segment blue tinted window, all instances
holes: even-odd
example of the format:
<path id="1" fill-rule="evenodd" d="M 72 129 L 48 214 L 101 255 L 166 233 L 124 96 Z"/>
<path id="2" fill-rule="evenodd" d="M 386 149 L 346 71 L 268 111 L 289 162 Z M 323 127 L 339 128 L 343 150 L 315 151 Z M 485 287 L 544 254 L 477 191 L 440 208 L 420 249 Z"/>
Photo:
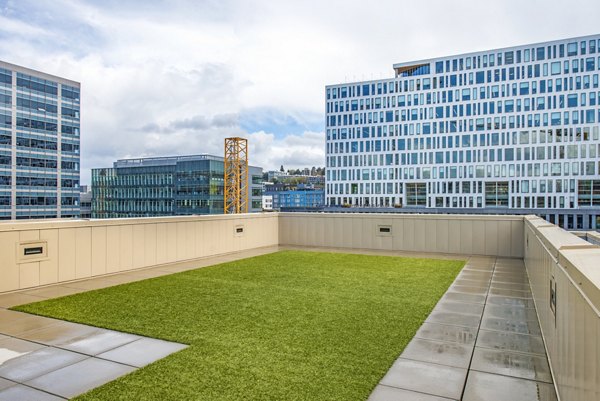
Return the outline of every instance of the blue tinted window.
<path id="1" fill-rule="evenodd" d="M 551 64 L 551 75 L 556 75 L 561 73 L 561 63 L 559 62 L 554 62 L 552 63 Z"/>
<path id="2" fill-rule="evenodd" d="M 437 62 L 436 63 L 436 73 L 443 73 L 443 61 L 439 61 Z"/>
<path id="3" fill-rule="evenodd" d="M 476 73 L 476 83 L 479 84 L 483 84 L 485 80 L 485 76 L 484 71 L 480 71 Z"/>
<path id="4" fill-rule="evenodd" d="M 586 71 L 593 71 L 595 68 L 595 59 L 592 57 L 586 59 Z"/>
<path id="5" fill-rule="evenodd" d="M 595 111 L 592 109 L 588 110 L 586 110 L 586 123 L 595 123 Z"/>
<path id="6" fill-rule="evenodd" d="M 570 107 L 577 107 L 578 105 L 578 96 L 575 94 L 570 94 L 572 95 L 568 95 L 567 106 Z"/>
<path id="7" fill-rule="evenodd" d="M 513 64 L 514 60 L 514 55 L 513 51 L 508 51 L 506 52 L 505 53 L 505 61 L 504 59 L 505 64 Z"/>
<path id="8" fill-rule="evenodd" d="M 12 77 L 8 72 L 6 73 L 0 72 L 0 83 L 8 84 L 12 84 Z"/>
<path id="9" fill-rule="evenodd" d="M 520 84 L 520 95 L 528 95 L 529 93 L 529 84 L 528 82 L 524 82 Z"/>
<path id="10" fill-rule="evenodd" d="M 575 42 L 571 43 L 570 42 L 567 46 L 567 54 L 568 56 L 572 56 L 577 55 L 577 43 Z"/>
<path id="11" fill-rule="evenodd" d="M 363 96 L 367 96 L 370 95 L 370 86 L 367 84 L 362 86 L 362 94 Z"/>

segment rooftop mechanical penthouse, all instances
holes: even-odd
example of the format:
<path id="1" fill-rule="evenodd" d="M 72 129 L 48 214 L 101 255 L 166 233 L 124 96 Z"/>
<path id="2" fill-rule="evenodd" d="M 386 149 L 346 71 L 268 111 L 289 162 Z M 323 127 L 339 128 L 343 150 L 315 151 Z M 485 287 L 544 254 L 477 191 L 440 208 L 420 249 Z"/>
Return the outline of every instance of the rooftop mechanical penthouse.
<path id="1" fill-rule="evenodd" d="M 377 207 L 401 207 L 422 211 L 450 212 L 465 209 L 477 213 L 503 213 L 503 209 L 515 213 L 535 213 L 562 227 L 570 229 L 595 229 L 600 227 L 600 111 L 599 107 L 600 35 L 589 36 L 425 60 L 394 64 L 395 78 L 326 86 L 326 145 L 327 167 L 326 204 L 330 206 Z"/>

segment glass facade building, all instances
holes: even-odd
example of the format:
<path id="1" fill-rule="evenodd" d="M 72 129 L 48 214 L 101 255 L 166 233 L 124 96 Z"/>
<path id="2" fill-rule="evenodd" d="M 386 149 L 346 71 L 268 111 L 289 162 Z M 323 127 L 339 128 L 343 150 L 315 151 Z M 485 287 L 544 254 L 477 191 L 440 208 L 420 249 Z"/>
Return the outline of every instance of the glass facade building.
<path id="1" fill-rule="evenodd" d="M 0 61 L 0 220 L 17 219 L 79 217 L 80 145 L 80 83 Z"/>
<path id="2" fill-rule="evenodd" d="M 349 206 L 365 208 L 407 208 L 421 212 L 526 213 L 537 214 L 562 227 L 570 229 L 595 229 L 600 227 L 600 87 L 600 35 L 589 36 L 405 63 L 394 64 L 395 78 L 326 86 L 326 205 L 331 206 Z"/>
<path id="3" fill-rule="evenodd" d="M 271 197 L 271 209 L 278 210 L 282 208 L 323 208 L 325 195 L 323 189 L 310 189 L 308 190 L 293 190 L 271 191 L 266 191 L 264 194 Z"/>
<path id="4" fill-rule="evenodd" d="M 204 214 L 222 214 L 224 207 L 224 158 L 208 155 L 163 157 L 117 160 L 112 168 L 100 168 L 92 170 L 92 218 L 112 218 Z M 262 181 L 262 168 L 249 166 L 249 198 L 248 209 L 251 212 L 261 211 Z"/>

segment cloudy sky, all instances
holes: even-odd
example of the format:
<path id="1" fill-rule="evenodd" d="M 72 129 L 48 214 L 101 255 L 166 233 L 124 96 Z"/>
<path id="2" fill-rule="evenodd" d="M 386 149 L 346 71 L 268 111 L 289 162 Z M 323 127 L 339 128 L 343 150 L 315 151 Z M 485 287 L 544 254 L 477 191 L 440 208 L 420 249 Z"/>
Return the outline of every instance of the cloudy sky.
<path id="1" fill-rule="evenodd" d="M 81 142 L 82 184 L 90 183 L 89 168 L 110 166 L 117 158 L 208 153 L 222 155 L 223 137 L 242 136 L 250 140 L 250 163 L 267 169 L 324 166 L 324 86 L 328 84 L 393 76 L 392 63 L 597 33 L 600 2 L 596 0 L 573 1 L 535 0 L 500 1 L 464 0 L 376 1 L 344 0 L 245 0 L 0 0 L 0 59 L 78 81 L 82 83 L 82 125 Z"/>

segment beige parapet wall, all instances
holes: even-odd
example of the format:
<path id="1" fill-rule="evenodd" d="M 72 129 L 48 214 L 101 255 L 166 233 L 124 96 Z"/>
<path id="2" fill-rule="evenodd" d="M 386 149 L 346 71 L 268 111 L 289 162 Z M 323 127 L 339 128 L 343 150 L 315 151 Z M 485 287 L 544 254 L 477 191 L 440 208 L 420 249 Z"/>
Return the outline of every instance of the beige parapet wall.
<path id="1" fill-rule="evenodd" d="M 600 400 L 600 248 L 585 241 L 538 217 L 526 217 L 525 222 L 525 262 L 550 363 L 561 400 Z"/>
<path id="2" fill-rule="evenodd" d="M 278 245 L 278 219 L 276 214 L 248 214 L 231 216 L 205 216 L 88 220 L 47 220 L 8 222 L 0 223 L 0 292 L 4 292 L 81 279 L 146 267 L 180 262 L 204 257 L 269 246 Z"/>
<path id="3" fill-rule="evenodd" d="M 279 245 L 291 245 L 386 250 L 497 256 L 523 258 L 523 216 L 469 215 L 442 215 L 351 213 L 280 213 L 279 234 Z"/>

